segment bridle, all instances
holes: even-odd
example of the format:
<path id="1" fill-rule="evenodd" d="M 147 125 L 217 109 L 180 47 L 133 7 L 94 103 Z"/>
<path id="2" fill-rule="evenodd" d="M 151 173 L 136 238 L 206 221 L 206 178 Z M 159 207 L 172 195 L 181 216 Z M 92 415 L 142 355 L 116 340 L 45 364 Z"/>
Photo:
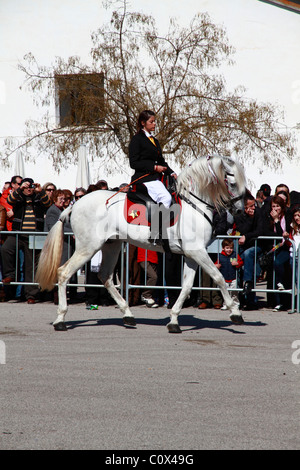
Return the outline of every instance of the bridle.
<path id="1" fill-rule="evenodd" d="M 226 203 L 225 204 L 225 208 L 229 209 L 233 207 L 236 202 L 244 198 L 244 194 L 242 194 L 238 196 L 234 196 L 232 192 L 230 191 L 228 183 L 227 176 L 236 176 L 232 173 L 228 173 L 228 171 L 225 175 L 224 181 L 228 192 L 231 197 L 231 199 Z M 210 224 L 213 227 L 213 223 L 211 219 L 200 207 L 185 196 L 185 195 L 178 193 L 178 196 L 187 203 L 195 210 L 201 214 Z M 184 188 L 190 195 L 200 202 L 206 205 L 206 206 L 212 213 L 215 208 L 214 206 L 208 203 L 202 199 L 198 196 L 197 196 L 191 191 L 186 188 Z"/>

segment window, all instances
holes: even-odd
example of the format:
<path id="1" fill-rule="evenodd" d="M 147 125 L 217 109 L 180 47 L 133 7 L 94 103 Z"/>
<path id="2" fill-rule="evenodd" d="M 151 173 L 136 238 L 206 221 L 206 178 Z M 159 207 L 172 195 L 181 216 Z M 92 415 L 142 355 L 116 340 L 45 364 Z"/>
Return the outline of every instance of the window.
<path id="1" fill-rule="evenodd" d="M 102 125 L 105 121 L 104 116 L 104 77 L 102 73 L 93 73 L 88 74 L 67 74 L 55 76 L 55 81 L 57 104 L 57 114 L 60 127 L 73 126 L 89 126 L 93 127 Z"/>

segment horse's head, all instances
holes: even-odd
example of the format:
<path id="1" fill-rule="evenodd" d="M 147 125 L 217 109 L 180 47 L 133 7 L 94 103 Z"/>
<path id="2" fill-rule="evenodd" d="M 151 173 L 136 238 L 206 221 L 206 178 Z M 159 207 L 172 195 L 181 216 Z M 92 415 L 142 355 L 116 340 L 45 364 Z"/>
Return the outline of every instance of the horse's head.
<path id="1" fill-rule="evenodd" d="M 236 162 L 231 158 L 218 156 L 209 156 L 197 159 L 178 176 L 178 192 L 187 195 L 193 193 L 202 198 L 210 205 L 218 209 L 227 208 L 233 215 L 243 210 L 243 199 L 246 187 L 244 171 L 240 164 Z"/>
<path id="2" fill-rule="evenodd" d="M 244 196 L 246 191 L 244 170 L 242 168 L 238 163 L 231 159 L 227 157 L 222 157 L 222 165 L 224 169 L 224 180 L 228 195 L 225 203 L 226 207 L 232 215 L 235 215 L 244 212 Z"/>

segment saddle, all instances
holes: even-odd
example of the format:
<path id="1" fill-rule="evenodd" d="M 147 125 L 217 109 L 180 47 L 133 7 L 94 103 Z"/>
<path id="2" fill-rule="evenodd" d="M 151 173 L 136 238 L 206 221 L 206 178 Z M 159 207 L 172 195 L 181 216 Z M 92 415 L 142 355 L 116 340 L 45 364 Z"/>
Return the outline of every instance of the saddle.
<path id="1" fill-rule="evenodd" d="M 134 225 L 142 225 L 150 227 L 150 231 L 151 233 L 149 241 L 155 244 L 161 244 L 167 252 L 169 251 L 166 230 L 169 227 L 173 226 L 178 220 L 181 210 L 181 201 L 177 194 L 173 189 L 169 191 L 172 197 L 172 204 L 168 210 L 162 203 L 158 204 L 148 195 L 147 188 L 142 184 L 133 184 L 127 194 L 124 206 L 124 216 L 127 222 Z"/>

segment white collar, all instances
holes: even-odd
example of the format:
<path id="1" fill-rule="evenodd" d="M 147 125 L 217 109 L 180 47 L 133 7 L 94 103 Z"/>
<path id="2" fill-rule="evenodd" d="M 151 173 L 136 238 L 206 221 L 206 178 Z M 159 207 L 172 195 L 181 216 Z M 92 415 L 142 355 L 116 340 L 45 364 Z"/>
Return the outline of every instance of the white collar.
<path id="1" fill-rule="evenodd" d="M 154 138 L 154 136 L 150 133 L 144 129 L 143 130 L 143 131 L 148 138 L 150 137 Z"/>

